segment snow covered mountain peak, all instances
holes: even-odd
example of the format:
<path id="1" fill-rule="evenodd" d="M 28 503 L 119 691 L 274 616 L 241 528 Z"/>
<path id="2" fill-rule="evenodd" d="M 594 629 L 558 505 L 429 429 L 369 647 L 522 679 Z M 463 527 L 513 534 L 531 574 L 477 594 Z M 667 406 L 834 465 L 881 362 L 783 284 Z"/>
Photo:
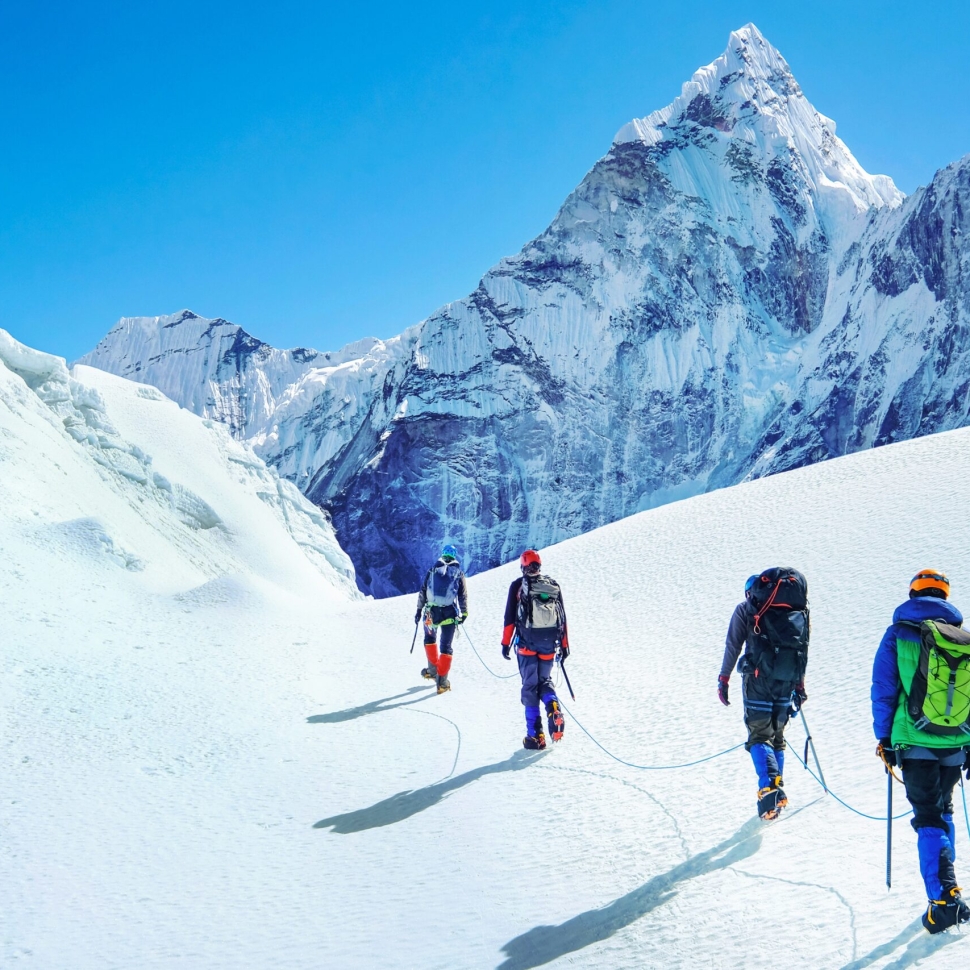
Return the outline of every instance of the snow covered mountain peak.
<path id="1" fill-rule="evenodd" d="M 868 175 L 837 135 L 835 122 L 818 112 L 806 99 L 782 54 L 766 40 L 753 23 L 731 33 L 726 51 L 712 63 L 698 69 L 669 106 L 627 124 L 615 135 L 615 146 L 637 141 L 647 146 L 661 145 L 672 152 L 679 149 L 677 163 L 668 174 L 683 166 L 684 159 L 697 163 L 696 155 L 709 156 L 730 167 L 732 180 L 739 184 L 758 177 L 759 162 L 767 165 L 765 173 L 782 194 L 800 194 L 803 188 L 816 203 L 826 236 L 835 243 L 846 236 L 847 222 L 853 230 L 872 207 L 898 206 L 904 197 L 888 176 Z"/>
<path id="2" fill-rule="evenodd" d="M 970 356 L 965 239 L 970 239 L 970 160 L 956 164 L 904 202 L 890 179 L 867 174 L 836 135 L 834 124 L 811 106 L 781 55 L 750 25 L 733 33 L 725 53 L 695 74 L 669 107 L 628 125 L 570 195 L 547 229 L 485 274 L 473 294 L 443 307 L 392 341 L 365 340 L 334 354 L 273 350 L 232 325 L 186 314 L 121 323 L 83 362 L 156 386 L 194 412 L 223 421 L 313 502 L 329 511 L 363 592 L 383 596 L 416 589 L 444 541 L 456 543 L 470 574 L 648 508 L 756 477 L 970 422 L 965 376 Z"/>

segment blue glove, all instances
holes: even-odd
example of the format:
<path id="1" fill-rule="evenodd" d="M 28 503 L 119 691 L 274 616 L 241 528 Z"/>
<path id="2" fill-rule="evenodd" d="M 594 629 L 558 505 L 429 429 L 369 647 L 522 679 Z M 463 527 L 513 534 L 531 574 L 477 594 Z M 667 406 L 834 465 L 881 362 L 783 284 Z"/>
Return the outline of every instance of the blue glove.
<path id="1" fill-rule="evenodd" d="M 502 644 L 502 653 L 503 657 L 507 660 L 511 660 L 511 644 L 506 645 Z"/>
<path id="2" fill-rule="evenodd" d="M 730 702 L 728 698 L 729 690 L 729 678 L 723 675 L 719 675 L 718 680 L 717 691 L 718 697 L 721 703 L 726 706 L 730 706 Z"/>
<path id="3" fill-rule="evenodd" d="M 423 609 L 419 608 L 415 615 L 415 623 L 416 625 L 420 623 L 422 618 L 423 613 Z"/>

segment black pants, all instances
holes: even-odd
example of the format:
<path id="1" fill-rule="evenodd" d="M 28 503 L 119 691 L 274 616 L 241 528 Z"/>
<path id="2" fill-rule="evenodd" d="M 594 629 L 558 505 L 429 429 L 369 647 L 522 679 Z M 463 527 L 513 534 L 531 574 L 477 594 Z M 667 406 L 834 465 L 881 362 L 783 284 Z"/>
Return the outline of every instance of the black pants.
<path id="1" fill-rule="evenodd" d="M 791 685 L 772 682 L 768 683 L 761 682 L 750 673 L 745 673 L 742 682 L 742 697 L 744 705 L 744 722 L 748 730 L 748 737 L 745 747 L 749 752 L 753 746 L 760 744 L 770 744 L 777 752 L 785 749 L 784 731 L 790 716 Z"/>
<path id="2" fill-rule="evenodd" d="M 453 624 L 447 624 L 440 627 L 434 627 L 426 618 L 424 629 L 424 644 L 429 645 L 436 644 L 438 631 L 440 629 L 440 640 L 439 653 L 449 655 L 453 654 L 453 642 L 457 627 Z"/>
<path id="3" fill-rule="evenodd" d="M 942 766 L 937 760 L 909 758 L 902 762 L 902 773 L 907 797 L 914 809 L 914 816 L 911 823 L 915 829 L 930 827 L 946 831 L 948 827 L 941 816 L 953 814 L 953 790 L 960 778 L 961 766 Z"/>

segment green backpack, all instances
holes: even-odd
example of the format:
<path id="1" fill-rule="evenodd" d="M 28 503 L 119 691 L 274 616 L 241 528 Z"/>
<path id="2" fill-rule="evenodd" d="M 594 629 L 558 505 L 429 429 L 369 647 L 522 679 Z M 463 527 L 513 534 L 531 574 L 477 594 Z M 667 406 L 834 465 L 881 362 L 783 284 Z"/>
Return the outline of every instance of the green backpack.
<path id="1" fill-rule="evenodd" d="M 926 620 L 920 624 L 921 641 L 918 665 L 913 680 L 909 698 L 908 711 L 918 729 L 934 735 L 970 735 L 970 633 L 958 627 L 938 621 Z"/>

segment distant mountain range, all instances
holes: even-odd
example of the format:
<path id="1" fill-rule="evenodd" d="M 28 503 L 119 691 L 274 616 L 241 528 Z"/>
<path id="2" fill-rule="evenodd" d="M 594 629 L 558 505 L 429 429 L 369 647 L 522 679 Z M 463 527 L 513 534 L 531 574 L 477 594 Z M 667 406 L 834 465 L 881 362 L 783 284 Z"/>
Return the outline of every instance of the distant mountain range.
<path id="1" fill-rule="evenodd" d="M 540 236 L 490 270 L 470 297 L 447 305 L 391 341 L 362 340 L 332 354 L 271 348 L 232 324 L 184 312 L 170 317 L 124 318 L 82 362 L 158 387 L 187 408 L 223 422 L 331 515 L 340 541 L 355 563 L 359 588 L 380 597 L 414 589 L 443 541 L 456 542 L 471 573 L 664 502 L 842 454 L 970 423 L 970 155 L 938 173 L 930 184 L 906 199 L 888 177 L 867 175 L 835 133 L 835 125 L 810 105 L 779 52 L 750 24 L 731 34 L 726 52 L 694 75 L 670 106 L 625 126 Z"/>

